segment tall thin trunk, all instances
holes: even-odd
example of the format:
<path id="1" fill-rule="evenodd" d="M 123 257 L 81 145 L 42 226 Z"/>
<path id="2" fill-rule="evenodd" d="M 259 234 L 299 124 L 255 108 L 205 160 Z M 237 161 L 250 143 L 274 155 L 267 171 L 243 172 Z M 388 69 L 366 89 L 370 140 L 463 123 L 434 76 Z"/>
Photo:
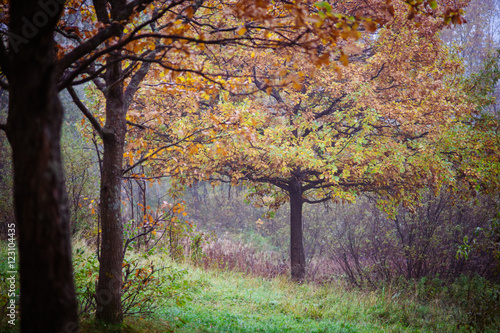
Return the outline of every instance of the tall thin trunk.
<path id="1" fill-rule="evenodd" d="M 302 215 L 303 203 L 304 203 L 302 195 L 302 185 L 300 181 L 296 179 L 290 186 L 290 247 L 291 269 L 291 279 L 298 282 L 302 282 L 305 276 L 306 268 L 305 255 L 303 241 L 303 232 Z"/>
<path id="2" fill-rule="evenodd" d="M 122 164 L 126 129 L 126 113 L 123 92 L 123 82 L 121 78 L 121 64 L 117 62 L 108 68 L 106 77 L 108 89 L 106 97 L 106 123 L 104 129 L 103 142 L 104 148 L 100 195 L 102 242 L 99 277 L 96 293 L 96 299 L 98 307 L 96 316 L 97 320 L 109 323 L 121 323 L 123 318 L 121 302 L 123 248 L 123 225 L 121 219 Z M 109 63 L 113 61 L 110 56 Z"/>
<path id="3" fill-rule="evenodd" d="M 42 27 L 29 30 L 26 26 L 26 22 L 32 19 L 36 13 L 44 13 L 38 1 L 11 1 L 10 18 L 11 46 L 8 71 L 9 85 L 9 113 L 7 125 L 7 135 L 12 148 L 14 179 L 14 198 L 18 240 L 20 279 L 21 332 L 76 332 L 78 328 L 77 306 L 72 270 L 68 205 L 64 181 L 60 147 L 61 129 L 64 110 L 58 97 L 54 72 L 55 56 L 54 51 L 53 30 L 63 6 L 52 16 L 47 16 L 48 22 Z"/>

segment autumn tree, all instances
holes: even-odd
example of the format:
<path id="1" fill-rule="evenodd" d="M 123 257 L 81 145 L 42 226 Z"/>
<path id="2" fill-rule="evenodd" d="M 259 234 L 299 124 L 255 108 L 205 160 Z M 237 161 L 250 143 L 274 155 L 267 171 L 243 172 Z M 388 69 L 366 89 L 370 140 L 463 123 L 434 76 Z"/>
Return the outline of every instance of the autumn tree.
<path id="1" fill-rule="evenodd" d="M 201 49 L 212 44 L 273 48 L 284 46 L 308 49 L 313 60 L 321 59 L 321 52 L 333 52 L 341 32 L 354 33 L 363 25 L 369 29 L 388 20 L 383 18 L 394 12 L 391 3 L 365 2 L 364 8 L 376 8 L 374 18 L 368 18 L 360 8 L 358 15 L 335 14 L 327 2 L 320 3 L 326 12 L 318 15 L 318 7 L 307 2 L 297 4 L 285 2 L 249 1 L 229 2 L 208 1 L 96 0 L 92 2 L 67 1 L 14 1 L 2 4 L 1 21 L 0 65 L 2 72 L 2 88 L 9 90 L 9 112 L 7 123 L 0 126 L 6 132 L 12 148 L 14 176 L 14 195 L 20 254 L 22 331 L 48 332 L 76 328 L 76 304 L 72 282 L 67 208 L 60 154 L 60 133 L 63 109 L 57 95 L 58 91 L 68 88 L 80 108 L 103 141 L 104 149 L 100 203 L 102 223 L 103 252 L 96 298 L 98 302 L 98 319 L 110 322 L 121 322 L 120 299 L 123 237 L 120 216 L 120 197 L 123 151 L 127 123 L 126 114 L 133 95 L 147 71 L 148 63 L 155 62 L 172 73 L 187 72 L 203 73 L 203 67 L 196 66 L 189 50 L 195 46 Z M 106 97 L 104 125 L 80 102 L 71 87 L 92 81 Z M 436 1 L 408 1 L 411 18 L 421 15 L 438 15 L 447 20 L 460 21 L 460 13 L 454 9 L 435 11 Z M 228 24 L 210 22 L 214 12 L 233 18 Z M 259 31 L 264 37 L 252 38 L 245 33 Z M 273 39 L 266 38 L 268 30 L 276 34 Z M 304 35 L 319 36 L 314 43 Z M 317 47 L 324 42 L 322 50 Z"/>
<path id="2" fill-rule="evenodd" d="M 233 135 L 227 135 L 227 125 L 217 125 L 226 135 L 218 136 L 208 130 L 193 142 L 210 139 L 212 145 L 196 145 L 196 149 L 186 148 L 191 154 L 179 154 L 180 165 L 187 166 L 184 172 L 174 172 L 182 183 L 189 183 L 195 179 L 214 179 L 235 183 L 243 181 L 252 187 L 253 195 L 265 198 L 264 202 L 275 208 L 288 201 L 290 205 L 290 254 L 292 279 L 302 281 L 306 272 L 302 228 L 302 211 L 304 203 L 314 204 L 329 201 L 352 201 L 360 192 L 375 192 L 387 199 L 379 204 L 389 207 L 389 203 L 402 202 L 408 205 L 418 200 L 418 188 L 428 187 L 439 189 L 442 184 L 453 181 L 453 171 L 439 152 L 436 143 L 441 134 L 456 118 L 470 110 L 462 95 L 453 88 L 459 81 L 451 75 L 460 71 L 460 64 L 451 58 L 435 33 L 443 26 L 436 21 L 421 25 L 395 19 L 390 28 L 377 31 L 377 35 L 360 39 L 356 34 L 346 33 L 333 62 L 318 69 L 301 55 L 284 52 L 252 52 L 240 59 L 252 74 L 249 86 L 260 90 L 264 95 L 243 99 L 222 94 L 206 113 L 204 123 L 224 124 L 239 123 Z M 181 121 L 175 128 L 184 132 L 187 124 Z M 349 55 L 351 64 L 341 69 L 342 63 L 346 65 Z"/>
<path id="3" fill-rule="evenodd" d="M 96 292 L 98 306 L 97 319 L 108 322 L 121 322 L 121 270 L 123 258 L 123 227 L 121 219 L 121 184 L 123 174 L 132 170 L 146 160 L 145 154 L 127 168 L 123 168 L 124 145 L 126 141 L 127 123 L 143 130 L 147 127 L 127 119 L 127 113 L 135 95 L 146 75 L 156 76 L 167 73 L 170 79 L 184 72 L 201 75 L 205 80 L 214 82 L 218 76 L 203 66 L 200 56 L 209 45 L 223 45 L 227 47 L 260 47 L 264 48 L 295 47 L 310 49 L 310 44 L 290 38 L 302 34 L 322 35 L 323 39 L 335 39 L 340 28 L 355 31 L 361 22 L 371 27 L 383 22 L 382 18 L 375 19 L 360 17 L 351 19 L 344 14 L 329 20 L 318 20 L 312 28 L 304 25 L 303 17 L 307 16 L 312 7 L 308 5 L 292 5 L 288 4 L 244 1 L 226 4 L 215 1 L 181 1 L 177 2 L 147 1 L 127 2 L 116 0 L 112 1 L 96 1 L 91 4 L 83 3 L 79 10 L 68 14 L 62 22 L 59 54 L 64 65 L 70 66 L 69 70 L 62 73 L 59 89 L 67 88 L 78 106 L 87 118 L 102 141 L 103 148 L 100 200 L 100 213 L 102 245 L 99 280 Z M 101 122 L 79 99 L 72 87 L 90 81 L 102 92 L 104 109 Z M 275 30 L 288 38 L 248 37 L 245 32 L 265 25 L 265 30 Z M 151 64 L 157 64 L 157 71 L 149 73 Z M 222 15 L 226 15 L 226 20 L 220 20 Z M 381 12 L 389 10 L 384 7 Z M 302 19 L 294 22 L 294 18 Z"/>
<path id="4" fill-rule="evenodd" d="M 77 330 L 76 300 L 73 286 L 67 203 L 60 153 L 60 133 L 63 114 L 63 109 L 58 97 L 58 91 L 86 81 L 82 74 L 93 68 L 94 60 L 113 51 L 112 47 L 100 53 L 95 48 L 112 37 L 120 35 L 123 28 L 121 22 L 141 12 L 150 1 L 115 1 L 113 5 L 116 21 L 89 28 L 89 24 L 71 25 L 80 18 L 89 19 L 86 23 L 92 22 L 88 3 L 68 2 L 66 6 L 56 1 L 14 1 L 2 6 L 1 21 L 8 24 L 8 30 L 1 30 L 2 42 L 0 46 L 0 64 L 2 71 L 2 88 L 9 90 L 9 111 L 7 123 L 0 125 L 6 132 L 12 148 L 14 169 L 14 193 L 20 260 L 21 288 L 21 326 L 23 331 L 44 332 Z M 120 295 L 120 283 L 114 288 L 108 284 L 107 296 L 117 289 Z M 97 8 L 107 10 L 107 2 L 96 1 Z M 113 74 L 110 70 L 106 73 L 111 80 Z M 82 32 L 82 26 L 89 30 Z M 109 278 L 112 274 L 102 274 Z M 97 71 L 105 71 L 104 67 Z"/>
<path id="5" fill-rule="evenodd" d="M 483 0 L 472 0 L 466 8 L 466 24 L 443 30 L 440 35 L 453 53 L 460 57 L 464 64 L 465 68 L 461 85 L 466 94 L 469 101 L 474 105 L 476 112 L 471 116 L 464 117 L 455 122 L 453 127 L 442 136 L 442 152 L 448 156 L 449 160 L 456 168 L 457 177 L 462 186 L 461 190 L 462 196 L 495 196 L 499 187 L 498 173 L 500 162 L 500 144 L 498 140 L 499 116 L 498 110 L 500 93 L 498 82 L 500 78 L 500 55 L 499 51 L 500 41 L 500 23 L 498 19 L 500 11 L 500 5 L 497 1 Z"/>
<path id="6" fill-rule="evenodd" d="M 151 126 L 135 122 L 137 117 L 126 115 L 142 82 L 149 73 L 151 81 L 163 77 L 170 80 L 175 79 L 182 73 L 201 76 L 196 89 L 201 89 L 207 82 L 216 83 L 221 74 L 204 66 L 202 59 L 210 46 L 217 45 L 227 48 L 257 47 L 274 49 L 288 47 L 311 49 L 310 41 L 304 42 L 291 38 L 303 34 L 322 35 L 323 39 L 336 39 L 339 29 L 347 29 L 353 33 L 361 22 L 371 28 L 385 21 L 381 18 L 348 18 L 345 14 L 333 18 L 337 26 L 332 26 L 332 20 L 318 19 L 313 27 L 306 26 L 303 18 L 316 7 L 278 3 L 274 5 L 266 2 L 237 2 L 233 4 L 225 4 L 217 2 L 185 1 L 170 3 L 154 2 L 141 13 L 135 11 L 123 13 L 123 1 L 94 2 L 93 6 L 83 6 L 80 19 L 84 21 L 95 16 L 94 25 L 77 27 L 76 49 L 88 43 L 81 40 L 83 36 L 95 34 L 96 27 L 112 25 L 116 22 L 125 22 L 93 53 L 88 54 L 71 73 L 65 75 L 63 85 L 68 86 L 71 95 L 103 142 L 100 206 L 100 213 L 102 245 L 99 280 L 96 292 L 98 306 L 97 319 L 109 322 L 121 322 L 121 273 L 123 250 L 123 230 L 120 201 L 122 176 L 141 164 L 151 155 L 142 149 L 125 152 L 127 125 L 151 132 Z M 104 112 L 93 114 L 80 100 L 71 86 L 93 81 L 103 97 Z M 249 36 L 245 33 L 253 28 L 256 32 L 263 24 L 266 28 L 262 37 Z M 267 30 L 274 30 L 286 38 L 268 38 Z M 128 156 L 129 166 L 123 167 L 123 155 Z M 224 72 L 226 76 L 239 76 L 237 69 L 234 73 Z M 156 65 L 155 70 L 150 71 L 151 63 Z M 99 120 L 100 116 L 105 120 L 104 127 Z M 297 8 L 301 9 L 301 13 L 293 14 Z M 242 25 L 242 20 L 254 22 Z M 303 19 L 294 22 L 295 17 Z M 225 13 L 226 19 L 220 20 Z M 161 148 L 170 146 L 172 142 Z"/>

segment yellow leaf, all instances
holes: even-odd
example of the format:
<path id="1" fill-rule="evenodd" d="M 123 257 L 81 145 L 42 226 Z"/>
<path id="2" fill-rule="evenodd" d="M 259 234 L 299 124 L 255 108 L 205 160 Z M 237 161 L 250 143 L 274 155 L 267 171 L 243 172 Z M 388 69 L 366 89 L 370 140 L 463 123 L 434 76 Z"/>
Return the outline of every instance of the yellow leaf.
<path id="1" fill-rule="evenodd" d="M 254 58 L 255 56 L 255 52 L 252 52 L 251 54 L 251 58 Z"/>
<path id="2" fill-rule="evenodd" d="M 342 53 L 339 60 L 340 60 L 341 63 L 345 66 L 347 66 L 349 62 L 348 57 L 345 53 Z"/>
<path id="3" fill-rule="evenodd" d="M 298 91 L 302 90 L 302 86 L 301 84 L 297 82 L 293 82 L 293 88 Z"/>
<path id="4" fill-rule="evenodd" d="M 186 16 L 190 19 L 192 18 L 194 14 L 194 10 L 192 6 L 191 6 L 187 8 L 186 11 Z"/>
<path id="5" fill-rule="evenodd" d="M 244 27 L 241 27 L 236 31 L 239 36 L 243 36 L 246 32 L 248 30 Z"/>
<path id="6" fill-rule="evenodd" d="M 337 79 L 340 80 L 342 79 L 342 73 L 341 68 L 338 67 L 338 66 L 334 66 L 336 67 L 334 68 L 337 74 Z"/>

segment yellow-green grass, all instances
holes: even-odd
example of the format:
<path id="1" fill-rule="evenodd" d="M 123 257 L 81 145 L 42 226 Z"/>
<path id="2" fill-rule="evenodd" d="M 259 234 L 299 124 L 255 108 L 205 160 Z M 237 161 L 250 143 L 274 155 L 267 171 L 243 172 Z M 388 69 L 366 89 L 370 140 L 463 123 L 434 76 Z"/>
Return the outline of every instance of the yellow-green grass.
<path id="1" fill-rule="evenodd" d="M 155 312 L 142 318 L 138 317 L 126 317 L 123 325 L 118 327 L 104 326 L 93 322 L 91 318 L 82 322 L 82 332 L 258 332 L 453 332 L 468 331 L 472 329 L 463 324 L 466 313 L 458 307 L 444 306 L 445 302 L 436 297 L 428 302 L 418 301 L 417 288 L 406 285 L 405 289 L 387 288 L 375 291 L 368 291 L 348 288 L 341 279 L 328 285 L 294 284 L 285 277 L 270 279 L 221 270 L 207 270 L 188 264 L 178 264 L 171 261 L 166 254 L 159 252 L 149 256 L 146 260 L 153 260 L 156 267 L 163 266 L 170 267 L 158 274 L 169 274 L 169 270 L 185 270 L 183 288 L 179 292 L 186 303 L 179 305 L 179 294 L 171 298 L 168 293 L 158 299 Z M 2 317 L 0 328 L 0 332 L 18 332 L 6 326 Z M 493 325 L 486 332 L 497 332 L 500 327 Z M 5 255 L 3 242 L 0 255 Z"/>

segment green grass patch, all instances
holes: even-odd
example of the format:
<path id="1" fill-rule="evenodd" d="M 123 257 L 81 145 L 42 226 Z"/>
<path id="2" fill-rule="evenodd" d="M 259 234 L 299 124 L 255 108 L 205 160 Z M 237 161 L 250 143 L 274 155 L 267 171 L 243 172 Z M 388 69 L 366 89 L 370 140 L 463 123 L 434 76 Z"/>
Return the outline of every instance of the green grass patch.
<path id="1" fill-rule="evenodd" d="M 500 328 L 497 316 L 484 327 L 474 326 L 472 310 L 493 311 L 497 305 L 494 286 L 480 279 L 459 281 L 448 286 L 437 280 L 425 281 L 372 291 L 350 289 L 340 281 L 327 285 L 296 284 L 283 277 L 269 279 L 233 272 L 218 270 L 205 270 L 191 265 L 172 262 L 166 254 L 159 251 L 147 257 L 148 262 L 166 268 L 158 272 L 160 284 L 155 285 L 155 299 L 145 294 L 152 301 L 152 314 L 127 317 L 121 326 L 112 326 L 95 323 L 90 315 L 83 316 L 81 326 L 83 333 L 100 332 L 124 332 L 128 333 L 151 332 L 476 332 L 499 332 Z M 472 295 L 480 290 L 484 290 L 480 297 L 471 298 L 468 307 L 461 303 L 462 294 Z M 0 332 L 17 332 L 10 329 L 2 322 Z M 81 266 L 83 262 L 81 256 L 75 263 Z M 486 307 L 486 299 L 492 300 L 490 307 Z M 450 306 L 454 296 L 454 303 L 462 306 Z M 84 269 L 91 269 L 93 265 L 85 265 Z M 176 275 L 172 272 L 184 272 Z"/>
<path id="2" fill-rule="evenodd" d="M 309 284 L 297 285 L 284 278 L 266 279 L 245 275 L 241 273 L 218 271 L 207 271 L 187 265 L 182 267 L 188 270 L 186 277 L 191 287 L 187 292 L 191 301 L 180 307 L 173 301 L 166 299 L 164 304 L 159 307 L 152 319 L 168 323 L 168 330 L 175 332 L 439 332 L 471 331 L 471 327 L 458 325 L 463 314 L 458 310 L 443 307 L 441 303 L 432 301 L 425 304 L 417 301 L 413 294 L 405 294 L 401 292 L 347 290 L 341 283 L 322 286 Z M 490 332 L 496 332 L 497 328 L 492 328 Z"/>

